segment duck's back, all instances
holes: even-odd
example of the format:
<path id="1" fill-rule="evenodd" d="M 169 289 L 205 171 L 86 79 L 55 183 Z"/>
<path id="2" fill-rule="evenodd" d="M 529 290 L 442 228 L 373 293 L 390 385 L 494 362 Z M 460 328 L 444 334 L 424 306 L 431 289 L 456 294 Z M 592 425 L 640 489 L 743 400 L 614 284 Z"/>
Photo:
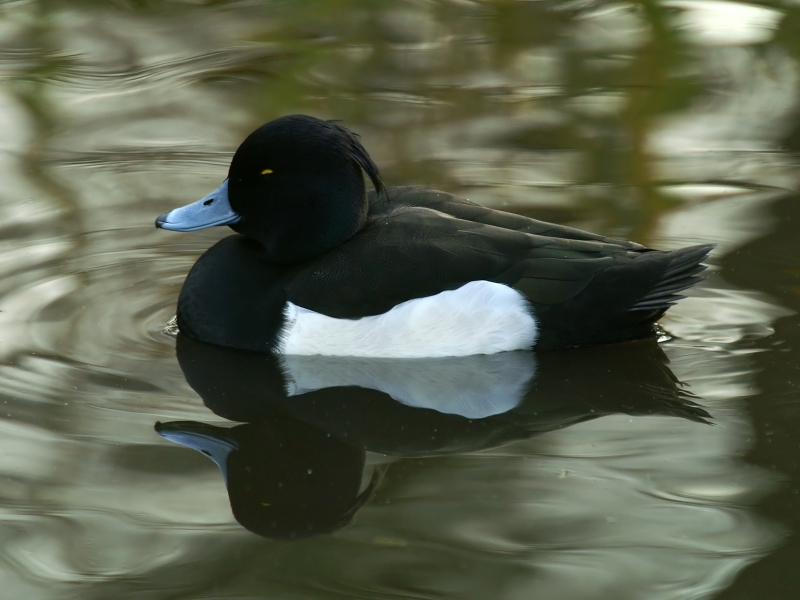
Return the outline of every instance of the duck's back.
<path id="1" fill-rule="evenodd" d="M 412 188 L 391 188 L 386 196 L 372 197 L 368 225 L 345 244 L 296 268 L 287 286 L 288 298 L 294 303 L 326 315 L 350 319 L 382 314 L 400 303 L 459 288 L 472 281 L 481 280 L 507 285 L 525 295 L 538 326 L 537 349 L 577 346 L 640 338 L 651 334 L 653 323 L 680 297 L 676 294 L 696 283 L 704 267 L 699 264 L 713 246 L 703 245 L 670 252 L 653 251 L 633 242 L 614 239 L 505 212 L 493 210 L 444 192 Z"/>
<path id="2" fill-rule="evenodd" d="M 638 243 L 607 237 L 570 227 L 537 220 L 518 214 L 489 208 L 452 194 L 440 191 L 411 186 L 390 187 L 386 194 L 377 194 L 373 191 L 369 192 L 370 217 L 374 219 L 391 213 L 402 207 L 414 207 L 430 209 L 459 219 L 529 234 L 568 240 L 593 241 L 610 244 L 620 249 L 637 250 L 641 251 L 648 249 Z"/>

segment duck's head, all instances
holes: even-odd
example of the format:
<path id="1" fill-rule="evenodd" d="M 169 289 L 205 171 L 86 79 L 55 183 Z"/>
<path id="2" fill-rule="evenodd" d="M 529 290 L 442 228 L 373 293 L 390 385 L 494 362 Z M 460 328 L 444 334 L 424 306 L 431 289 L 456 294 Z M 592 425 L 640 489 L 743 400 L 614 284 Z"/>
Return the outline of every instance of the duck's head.
<path id="1" fill-rule="evenodd" d="M 346 241 L 364 225 L 368 208 L 363 172 L 369 176 L 378 192 L 383 189 L 380 173 L 355 134 L 339 124 L 304 115 L 290 115 L 267 123 L 250 134 L 238 148 L 231 162 L 228 177 L 219 188 L 200 200 L 162 215 L 156 219 L 156 227 L 176 231 L 191 231 L 219 225 L 226 225 L 261 244 L 268 260 L 281 263 L 295 263 L 320 254 Z"/>

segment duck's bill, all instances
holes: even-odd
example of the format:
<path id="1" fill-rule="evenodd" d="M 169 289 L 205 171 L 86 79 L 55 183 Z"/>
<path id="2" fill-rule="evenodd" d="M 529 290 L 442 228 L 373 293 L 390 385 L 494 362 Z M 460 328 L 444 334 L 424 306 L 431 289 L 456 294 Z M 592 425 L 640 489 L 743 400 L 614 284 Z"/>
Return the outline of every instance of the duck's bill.
<path id="1" fill-rule="evenodd" d="M 188 232 L 221 225 L 233 225 L 241 219 L 240 215 L 231 208 L 228 198 L 228 181 L 227 178 L 221 186 L 203 198 L 191 204 L 173 210 L 158 217 L 155 222 L 156 227 L 173 231 Z"/>

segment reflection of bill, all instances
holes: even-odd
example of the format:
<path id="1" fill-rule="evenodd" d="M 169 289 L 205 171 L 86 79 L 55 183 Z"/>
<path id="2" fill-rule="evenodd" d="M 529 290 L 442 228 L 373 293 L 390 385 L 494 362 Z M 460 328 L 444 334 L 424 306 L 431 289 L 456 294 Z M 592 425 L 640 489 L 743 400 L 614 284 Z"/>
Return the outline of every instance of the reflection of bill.
<path id="1" fill-rule="evenodd" d="M 304 538 L 334 531 L 348 524 L 356 512 L 370 497 L 380 478 L 381 470 L 375 471 L 362 490 L 362 479 L 365 463 L 365 452 L 340 441 L 324 432 L 290 418 L 276 416 L 268 422 L 239 425 L 232 428 L 217 427 L 195 422 L 176 422 L 156 425 L 156 429 L 162 437 L 201 452 L 213 460 L 220 468 L 226 483 L 232 511 L 237 521 L 250 531 L 269 538 L 286 539 Z"/>
<path id="2" fill-rule="evenodd" d="M 276 357 L 227 349 L 179 337 L 178 357 L 188 382 L 216 414 L 248 424 L 227 428 L 192 422 L 157 424 L 159 435 L 205 454 L 219 466 L 226 481 L 233 514 L 250 531 L 272 538 L 291 539 L 327 533 L 346 525 L 379 483 L 379 470 L 363 481 L 366 450 L 397 456 L 449 454 L 483 450 L 613 413 L 671 415 L 702 422 L 710 416 L 682 389 L 667 367 L 663 353 L 652 340 L 601 348 L 591 348 L 543 354 L 513 353 L 429 360 L 401 360 L 330 357 Z"/>

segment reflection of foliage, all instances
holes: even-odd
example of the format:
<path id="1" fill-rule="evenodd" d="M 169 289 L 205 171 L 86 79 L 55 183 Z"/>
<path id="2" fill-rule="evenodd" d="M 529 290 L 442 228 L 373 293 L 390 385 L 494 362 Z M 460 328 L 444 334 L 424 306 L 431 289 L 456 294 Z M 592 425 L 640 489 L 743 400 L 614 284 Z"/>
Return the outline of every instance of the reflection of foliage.
<path id="1" fill-rule="evenodd" d="M 196 5 L 140 0 L 124 4 L 86 0 L 40 0 L 28 42 L 39 49 L 38 61 L 18 76 L 16 88 L 40 128 L 43 141 L 60 117 L 47 99 L 49 81 L 68 81 L 82 56 L 65 58 L 53 42 L 58 11 L 101 11 L 120 21 L 133 20 L 144 31 L 166 29 L 188 55 L 163 66 L 116 65 L 117 72 L 130 72 L 128 85 L 144 82 L 159 68 L 164 81 L 191 82 L 199 94 L 223 92 L 229 102 L 251 115 L 241 131 L 282 114 L 299 111 L 340 118 L 381 142 L 390 182 L 421 182 L 465 192 L 481 189 L 509 194 L 516 205 L 537 194 L 537 178 L 565 189 L 574 182 L 595 190 L 583 207 L 606 222 L 606 227 L 643 239 L 673 203 L 661 194 L 647 142 L 660 118 L 689 108 L 703 92 L 699 49 L 688 43 L 675 23 L 676 10 L 657 0 L 632 0 L 628 3 L 487 1 L 480 3 L 387 3 L 380 0 L 287 0 L 251 5 L 215 0 Z M 512 162 L 521 173 L 525 164 L 542 158 L 556 163 L 569 152 L 582 157 L 570 169 L 509 179 L 503 166 Z M 774 43 L 800 57 L 800 9 L 788 9 Z M 205 46 L 196 42 L 204 34 L 193 29 L 200 21 L 220 25 L 209 29 Z M 130 50 L 130 62 L 141 60 L 145 52 Z M 494 163 L 481 162 L 480 156 L 495 156 Z M 58 31 L 59 36 L 79 35 L 77 31 Z M 135 35 L 119 43 L 136 45 Z M 99 35 L 115 36 L 112 29 Z M 489 119 L 498 126 L 482 125 Z"/>
<path id="2" fill-rule="evenodd" d="M 58 110 L 48 96 L 48 82 L 57 77 L 71 61 L 60 53 L 53 45 L 50 39 L 54 25 L 45 2 L 35 6 L 27 20 L 23 38 L 27 47 L 19 52 L 20 61 L 12 65 L 13 77 L 7 78 L 6 87 L 8 92 L 30 116 L 31 136 L 27 152 L 20 157 L 22 168 L 37 186 L 47 192 L 62 210 L 62 220 L 76 230 L 80 229 L 77 203 L 70 191 L 58 182 L 43 166 L 49 140 L 59 126 Z"/>
<path id="3" fill-rule="evenodd" d="M 426 12 L 407 4 L 404 12 L 376 2 L 342 0 L 335 2 L 281 3 L 281 25 L 256 37 L 262 41 L 277 43 L 293 54 L 280 71 L 281 76 L 265 85 L 260 104 L 264 118 L 303 106 L 357 122 L 369 121 L 387 110 L 386 102 L 376 102 L 374 96 L 389 93 L 410 95 L 418 103 L 413 120 L 415 125 L 466 121 L 499 114 L 512 120 L 515 114 L 549 108 L 570 114 L 559 124 L 536 123 L 496 137 L 493 143 L 536 151 L 575 149 L 585 154 L 587 167 L 578 177 L 583 184 L 609 184 L 631 190 L 637 199 L 637 215 L 610 216 L 619 210 L 619 201 L 608 204 L 610 222 L 635 219 L 634 233 L 641 238 L 671 204 L 659 194 L 650 170 L 646 146 L 648 132 L 656 116 L 686 107 L 700 90 L 691 78 L 677 76 L 691 59 L 687 47 L 670 23 L 670 11 L 653 0 L 642 0 L 624 8 L 641 27 L 639 43 L 619 39 L 627 56 L 619 61 L 620 47 L 587 46 L 575 39 L 577 27 L 598 17 L 600 11 L 523 2 L 496 2 L 466 8 L 443 2 Z M 560 79 L 539 83 L 535 73 L 515 73 L 514 66 L 527 51 L 546 48 L 563 65 Z M 565 108 L 565 99 L 590 96 L 600 90 L 622 94 L 621 110 L 609 115 L 578 113 Z M 557 85 L 559 93 L 508 101 L 516 92 L 531 85 Z M 414 145 L 410 137 L 418 134 L 418 129 L 408 130 L 408 118 L 397 120 L 394 142 L 402 148 Z M 401 160 L 403 172 L 441 179 L 421 168 L 425 161 Z M 494 74 L 498 82 L 486 85 L 469 85 L 472 80 Z M 446 105 L 447 111 L 431 109 L 437 105 Z M 612 66 L 597 68 L 604 59 Z M 346 49 L 358 49 L 348 56 Z"/>
<path id="4" fill-rule="evenodd" d="M 586 55 L 573 58 L 569 89 L 576 94 L 586 93 L 592 89 L 616 89 L 622 91 L 626 98 L 624 109 L 612 121 L 581 123 L 590 131 L 597 131 L 597 136 L 585 140 L 592 167 L 586 174 L 588 182 L 605 182 L 620 186 L 630 186 L 635 196 L 638 215 L 627 215 L 627 220 L 633 220 L 632 238 L 643 238 L 651 230 L 660 214 L 671 207 L 672 203 L 659 193 L 647 151 L 648 134 L 656 117 L 664 113 L 684 109 L 696 96 L 699 90 L 693 79 L 675 76 L 685 68 L 691 57 L 684 41 L 670 24 L 670 10 L 653 0 L 639 0 L 632 7 L 646 25 L 648 34 L 642 45 L 638 47 L 626 65 L 615 74 L 602 73 L 603 77 L 588 69 Z"/>
<path id="5" fill-rule="evenodd" d="M 774 45 L 784 48 L 789 54 L 797 59 L 800 59 L 800 7 L 793 5 L 788 5 L 782 8 L 786 14 L 782 20 L 780 27 L 774 39 Z M 782 141 L 787 148 L 795 152 L 800 152 L 800 112 L 796 110 L 794 120 L 786 132 L 785 136 Z"/>

